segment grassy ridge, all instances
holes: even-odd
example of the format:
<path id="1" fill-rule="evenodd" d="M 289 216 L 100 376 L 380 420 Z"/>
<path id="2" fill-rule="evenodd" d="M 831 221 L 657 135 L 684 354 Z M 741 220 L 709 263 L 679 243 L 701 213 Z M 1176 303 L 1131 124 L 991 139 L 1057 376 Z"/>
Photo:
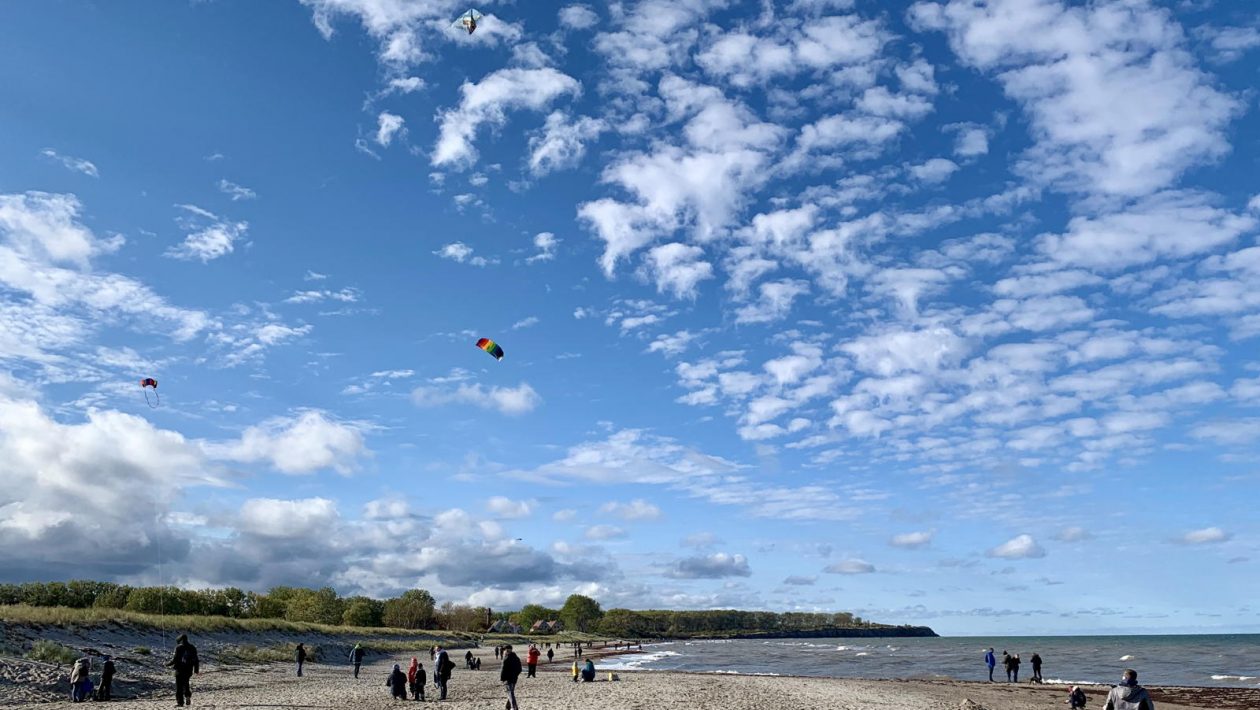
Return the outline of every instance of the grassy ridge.
<path id="1" fill-rule="evenodd" d="M 166 631 L 190 633 L 252 633 L 273 632 L 297 635 L 318 634 L 352 640 L 392 637 L 391 645 L 396 644 L 411 650 L 410 639 L 428 644 L 469 645 L 474 641 L 485 643 L 524 643 L 530 638 L 522 635 L 483 634 L 455 631 L 433 631 L 378 627 L 363 627 L 337 626 L 263 618 L 242 619 L 222 616 L 162 615 L 146 614 L 117 609 L 93 608 L 39 607 L 25 605 L 0 605 L 0 622 L 65 627 L 104 627 L 123 624 Z M 567 632 L 538 638 L 558 642 L 604 640 L 598 635 Z M 406 636 L 407 641 L 397 639 Z"/>

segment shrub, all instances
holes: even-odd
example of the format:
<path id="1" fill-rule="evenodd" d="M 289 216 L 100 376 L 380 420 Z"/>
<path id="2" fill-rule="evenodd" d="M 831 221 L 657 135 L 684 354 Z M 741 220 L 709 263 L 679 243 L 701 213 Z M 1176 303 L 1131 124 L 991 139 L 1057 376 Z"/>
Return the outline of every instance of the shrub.
<path id="1" fill-rule="evenodd" d="M 144 656 L 149 656 L 152 652 L 150 648 L 144 646 L 140 646 L 133 649 L 133 653 Z"/>
<path id="2" fill-rule="evenodd" d="M 27 657 L 31 659 L 48 663 L 55 663 L 70 664 L 80 658 L 81 654 L 75 650 L 49 640 L 38 640 L 33 645 Z"/>

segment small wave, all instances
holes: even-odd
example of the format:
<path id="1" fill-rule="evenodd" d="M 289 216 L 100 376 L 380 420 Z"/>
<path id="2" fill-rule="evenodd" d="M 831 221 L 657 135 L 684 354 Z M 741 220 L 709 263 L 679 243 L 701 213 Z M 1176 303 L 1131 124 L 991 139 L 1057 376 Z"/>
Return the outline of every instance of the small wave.
<path id="1" fill-rule="evenodd" d="M 1068 680 L 1053 678 L 1051 679 L 1043 679 L 1044 684 L 1069 686 L 1090 685 L 1098 685 L 1098 683 L 1094 681 Z"/>
<path id="2" fill-rule="evenodd" d="M 838 645 L 840 646 L 836 646 L 834 650 L 838 651 L 842 651 L 851 650 L 852 647 L 843 645 Z"/>
<path id="3" fill-rule="evenodd" d="M 868 656 L 870 654 L 866 652 L 858 652 L 860 653 L 854 654 L 858 657 Z"/>
<path id="4" fill-rule="evenodd" d="M 1132 655 L 1125 655 L 1119 658 L 1120 661 L 1128 661 L 1132 660 L 1136 657 Z"/>
<path id="5" fill-rule="evenodd" d="M 1241 681 L 1254 680 L 1257 676 L 1233 675 L 1211 675 L 1211 680 L 1222 681 Z"/>
<path id="6" fill-rule="evenodd" d="M 734 675 L 765 676 L 779 676 L 782 674 L 770 672 L 743 672 L 735 670 L 715 670 L 709 672 L 713 674 Z"/>
<path id="7" fill-rule="evenodd" d="M 664 650 L 655 652 L 626 656 L 616 656 L 606 659 L 600 663 L 600 668 L 610 670 L 643 670 L 645 665 L 670 657 L 682 655 L 676 651 Z"/>

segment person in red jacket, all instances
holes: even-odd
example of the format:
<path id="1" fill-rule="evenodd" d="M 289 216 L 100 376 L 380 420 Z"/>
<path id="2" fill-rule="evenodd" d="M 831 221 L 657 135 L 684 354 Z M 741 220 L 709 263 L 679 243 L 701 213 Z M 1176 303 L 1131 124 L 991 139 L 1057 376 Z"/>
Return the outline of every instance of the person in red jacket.
<path id="1" fill-rule="evenodd" d="M 531 645 L 528 652 L 527 659 L 528 670 L 527 677 L 536 677 L 536 669 L 541 653 L 536 645 Z"/>

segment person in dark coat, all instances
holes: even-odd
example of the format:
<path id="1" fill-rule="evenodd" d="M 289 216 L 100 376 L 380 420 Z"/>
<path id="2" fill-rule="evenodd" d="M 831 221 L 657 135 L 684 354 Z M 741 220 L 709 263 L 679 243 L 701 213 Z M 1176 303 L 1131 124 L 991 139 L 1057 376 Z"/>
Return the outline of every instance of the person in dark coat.
<path id="1" fill-rule="evenodd" d="M 1139 685 L 1137 681 L 1137 671 L 1132 669 L 1126 669 L 1123 674 L 1121 683 L 1112 688 L 1102 710 L 1154 710 L 1154 705 L 1146 689 Z"/>
<path id="2" fill-rule="evenodd" d="M 1012 662 L 1013 682 L 1018 683 L 1019 674 L 1019 670 L 1021 663 L 1020 657 L 1017 653 L 1012 656 Z"/>
<path id="3" fill-rule="evenodd" d="M 391 695 L 393 699 L 407 700 L 407 676 L 401 669 L 400 664 L 394 664 L 393 669 L 386 683 L 387 687 L 391 689 Z"/>
<path id="4" fill-rule="evenodd" d="M 414 700 L 425 701 L 425 687 L 427 680 L 427 674 L 422 663 L 417 663 L 415 675 L 415 684 L 412 690 Z"/>
<path id="5" fill-rule="evenodd" d="M 187 635 L 183 634 L 177 637 L 177 642 L 172 659 L 166 665 L 173 668 L 175 673 L 177 706 L 191 704 L 191 696 L 190 679 L 194 673 L 199 674 L 199 660 L 196 648 L 188 640 Z"/>
<path id="6" fill-rule="evenodd" d="M 593 682 L 595 679 L 596 671 L 595 666 L 592 660 L 587 659 L 581 673 L 582 682 Z"/>
<path id="7" fill-rule="evenodd" d="M 448 652 L 440 646 L 436 646 L 435 663 L 435 683 L 439 690 L 439 700 L 445 700 L 447 695 L 448 683 L 456 663 L 450 660 Z"/>
<path id="8" fill-rule="evenodd" d="M 1039 654 L 1034 652 L 1030 659 L 1031 661 L 1033 671 L 1031 681 L 1039 684 L 1044 683 L 1042 676 L 1042 659 Z"/>
<path id="9" fill-rule="evenodd" d="M 522 671 L 522 665 L 520 660 L 509 645 L 506 649 L 501 669 L 500 680 L 505 684 L 508 700 L 505 710 L 518 710 L 517 700 L 514 692 L 517 681 Z"/>
<path id="10" fill-rule="evenodd" d="M 348 657 L 353 665 L 353 673 L 355 678 L 359 677 L 360 668 L 366 651 L 357 642 Z"/>
<path id="11" fill-rule="evenodd" d="M 307 658 L 307 653 L 302 643 L 298 643 L 296 649 L 295 655 L 296 665 L 296 675 L 300 678 L 303 674 L 303 666 Z"/>
<path id="12" fill-rule="evenodd" d="M 1008 652 L 1004 651 L 1003 654 L 1003 663 L 1004 669 L 1007 675 L 1008 682 L 1011 682 L 1013 671 L 1013 657 Z"/>
<path id="13" fill-rule="evenodd" d="M 473 664 L 474 657 L 471 650 L 467 650 L 464 658 L 466 665 L 467 669 L 474 669 L 474 662 Z"/>
<path id="14" fill-rule="evenodd" d="M 1080 687 L 1076 686 L 1072 686 L 1069 696 L 1068 703 L 1071 710 L 1083 710 L 1086 706 L 1086 695 Z"/>
<path id="15" fill-rule="evenodd" d="M 100 688 L 98 690 L 98 700 L 107 701 L 112 699 L 112 681 L 116 671 L 115 665 L 110 655 L 103 656 L 103 662 Z"/>
<path id="16" fill-rule="evenodd" d="M 548 648 L 547 652 L 548 664 L 552 663 L 554 658 L 554 649 Z"/>

